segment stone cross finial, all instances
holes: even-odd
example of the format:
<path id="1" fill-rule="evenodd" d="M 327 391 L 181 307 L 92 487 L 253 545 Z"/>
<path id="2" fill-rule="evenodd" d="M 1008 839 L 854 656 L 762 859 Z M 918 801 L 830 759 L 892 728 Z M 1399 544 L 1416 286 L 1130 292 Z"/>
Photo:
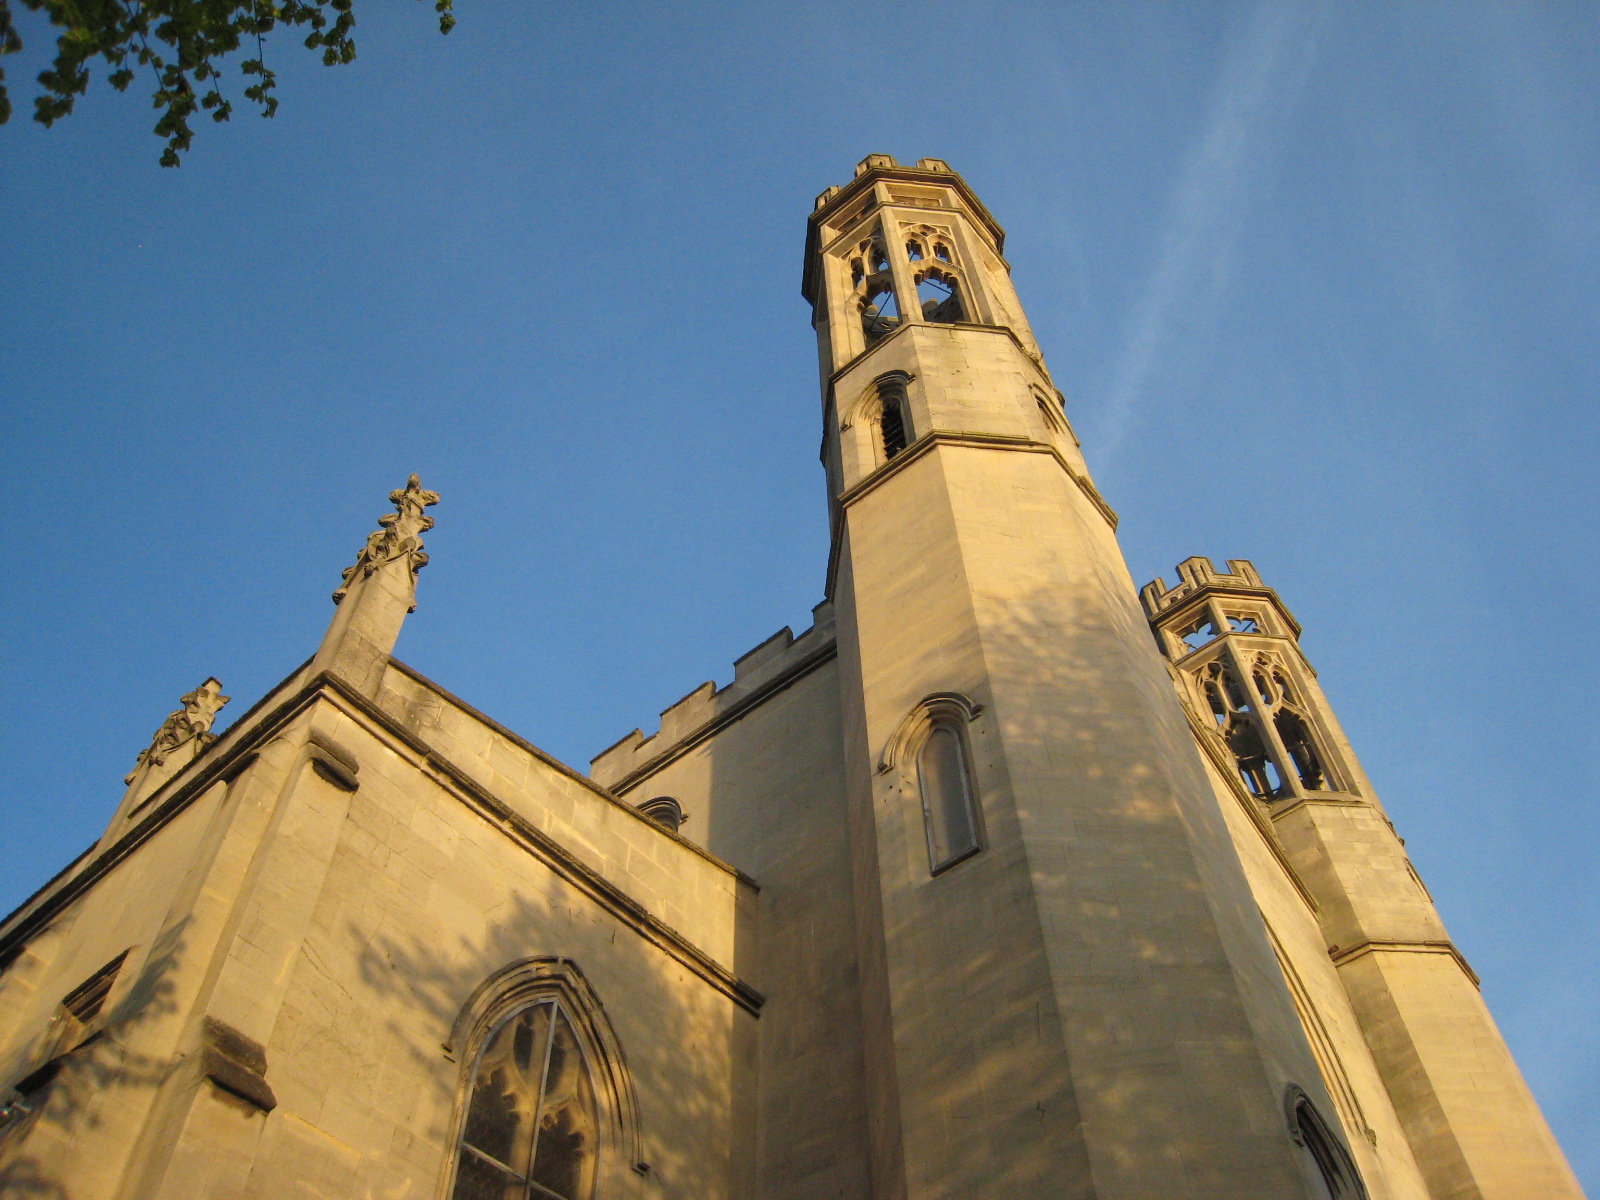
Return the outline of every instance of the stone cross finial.
<path id="1" fill-rule="evenodd" d="M 422 489 L 418 474 L 412 473 L 405 487 L 391 492 L 389 498 L 398 511 L 379 517 L 380 528 L 369 536 L 354 565 L 343 572 L 341 586 L 331 596 L 336 605 L 342 601 L 355 578 L 369 576 L 380 567 L 403 557 L 409 557 L 413 577 L 429 561 L 419 536 L 434 526 L 434 519 L 424 513 L 424 508 L 439 503 L 439 493 Z"/>
<path id="2" fill-rule="evenodd" d="M 209 677 L 203 684 L 180 699 L 181 707 L 169 715 L 156 733 L 149 747 L 140 752 L 133 769 L 123 782 L 131 784 L 140 767 L 148 763 L 154 766 L 163 765 L 167 755 L 193 739 L 198 741 L 197 751 L 215 738 L 210 731 L 217 713 L 231 698 L 221 694 L 221 681 Z"/>

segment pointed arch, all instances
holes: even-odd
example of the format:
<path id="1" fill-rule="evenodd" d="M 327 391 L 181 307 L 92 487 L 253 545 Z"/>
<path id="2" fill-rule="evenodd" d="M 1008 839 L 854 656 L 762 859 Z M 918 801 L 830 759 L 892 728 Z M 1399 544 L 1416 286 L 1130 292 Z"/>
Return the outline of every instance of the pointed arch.
<path id="1" fill-rule="evenodd" d="M 914 794 L 920 806 L 926 839 L 930 874 L 937 875 L 980 852 L 984 843 L 981 807 L 967 727 L 983 709 L 959 693 L 933 693 L 915 706 L 889 739 L 880 762 L 880 773 L 899 769 L 901 788 Z"/>
<path id="2" fill-rule="evenodd" d="M 543 956 L 518 960 L 506 965 L 479 984 L 460 1010 L 443 1049 L 451 1060 L 463 1064 L 450 1142 L 454 1149 L 438 1189 L 441 1200 L 471 1186 L 461 1176 L 463 1162 L 476 1171 L 493 1158 L 467 1143 L 484 1140 L 486 1125 L 509 1110 L 498 1086 L 485 1088 L 479 1078 L 487 1052 L 539 1063 L 527 1073 L 537 1110 L 526 1107 L 527 1128 L 499 1132 L 500 1139 L 530 1160 L 527 1177 L 539 1184 L 537 1157 L 544 1152 L 547 1137 L 564 1151 L 574 1185 L 566 1190 L 534 1187 L 529 1195 L 579 1200 L 616 1191 L 605 1182 L 622 1170 L 647 1171 L 641 1157 L 637 1098 L 621 1047 L 602 1002 L 574 961 L 563 957 Z M 584 1146 L 585 1121 L 595 1126 L 592 1146 Z M 549 1105 L 558 1103 L 557 1121 L 548 1120 Z M 593 1162 L 570 1163 L 586 1152 Z"/>
<path id="3" fill-rule="evenodd" d="M 1305 1090 L 1297 1084 L 1291 1083 L 1285 1087 L 1284 1106 L 1288 1129 L 1292 1140 L 1304 1150 L 1309 1161 L 1308 1168 L 1319 1176 L 1330 1200 L 1368 1200 L 1368 1194 L 1351 1153 L 1320 1113 Z"/>
<path id="4" fill-rule="evenodd" d="M 876 377 L 862 392 L 848 410 L 840 429 L 848 429 L 861 421 L 873 430 L 873 452 L 878 462 L 886 462 L 908 447 L 915 440 L 908 386 L 914 376 L 904 371 L 893 370 Z"/>

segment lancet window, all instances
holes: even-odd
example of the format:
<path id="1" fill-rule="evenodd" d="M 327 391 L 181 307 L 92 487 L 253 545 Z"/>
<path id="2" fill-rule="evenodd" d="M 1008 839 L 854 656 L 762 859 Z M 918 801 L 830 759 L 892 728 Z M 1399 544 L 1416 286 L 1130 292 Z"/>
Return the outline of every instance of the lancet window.
<path id="1" fill-rule="evenodd" d="M 876 385 L 879 403 L 879 431 L 882 449 L 885 460 L 891 459 L 905 449 L 910 440 L 909 401 L 906 389 L 906 377 L 897 373 L 881 378 Z"/>
<path id="2" fill-rule="evenodd" d="M 1285 666 L 1271 655 L 1259 654 L 1249 661 L 1249 690 L 1222 658 L 1205 666 L 1199 684 L 1219 733 L 1234 754 L 1242 780 L 1253 794 L 1264 799 L 1276 799 L 1295 790 L 1285 783 L 1292 778 L 1306 792 L 1333 788 L 1307 708 L 1300 701 Z"/>
<path id="3" fill-rule="evenodd" d="M 967 730 L 983 709 L 962 694 L 942 691 L 926 697 L 905 716 L 885 746 L 877 771 L 895 778 L 897 791 L 904 800 L 919 804 L 924 825 L 931 874 L 936 875 L 978 853 L 983 845 L 981 800 Z"/>
<path id="4" fill-rule="evenodd" d="M 970 856 L 980 848 L 975 799 L 964 735 L 958 720 L 936 717 L 917 754 L 917 775 L 925 822 L 931 871 L 936 873 Z"/>
<path id="5" fill-rule="evenodd" d="M 1367 1200 L 1368 1195 L 1352 1156 L 1302 1089 L 1295 1085 L 1290 1085 L 1285 1101 L 1291 1138 L 1304 1150 L 1309 1174 L 1319 1188 L 1320 1200 Z"/>
<path id="6" fill-rule="evenodd" d="M 863 331 L 868 347 L 874 345 L 901 323 L 889 259 L 881 241 L 876 238 L 869 238 L 859 244 L 850 264 L 854 300 L 860 315 Z"/>
<path id="7" fill-rule="evenodd" d="M 485 1041 L 477 1062 L 461 1137 L 453 1200 L 594 1200 L 600 1121 L 593 1076 L 570 1015 L 555 996 L 519 1009 L 505 1017 Z"/>
<path id="8" fill-rule="evenodd" d="M 959 285 L 954 273 L 933 267 L 916 274 L 917 291 L 923 318 L 930 323 L 955 323 L 965 320 L 964 310 L 959 292 Z"/>
<path id="9" fill-rule="evenodd" d="M 1233 754 L 1242 780 L 1249 791 L 1258 798 L 1269 799 L 1278 796 L 1282 789 L 1282 781 L 1256 720 L 1252 703 L 1232 671 L 1222 661 L 1215 661 L 1206 668 L 1202 685 L 1205 696 L 1221 737 Z"/>

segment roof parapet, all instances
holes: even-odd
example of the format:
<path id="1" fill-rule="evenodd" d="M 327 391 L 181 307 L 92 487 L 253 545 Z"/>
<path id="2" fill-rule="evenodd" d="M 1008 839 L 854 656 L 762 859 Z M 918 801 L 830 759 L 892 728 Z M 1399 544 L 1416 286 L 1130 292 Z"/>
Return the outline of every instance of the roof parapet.
<path id="1" fill-rule="evenodd" d="M 659 731 L 647 737 L 637 728 L 591 760 L 590 778 L 608 788 L 642 766 L 665 755 L 822 650 L 832 646 L 836 632 L 832 603 L 825 600 L 813 608 L 813 626 L 797 636 L 786 626 L 734 661 L 734 680 L 719 690 L 713 681 L 707 681 L 662 712 Z"/>

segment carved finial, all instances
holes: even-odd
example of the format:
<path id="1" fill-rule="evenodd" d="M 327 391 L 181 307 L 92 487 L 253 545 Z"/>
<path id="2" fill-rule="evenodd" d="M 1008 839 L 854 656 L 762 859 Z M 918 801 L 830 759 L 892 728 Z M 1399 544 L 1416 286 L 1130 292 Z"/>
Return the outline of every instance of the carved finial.
<path id="1" fill-rule="evenodd" d="M 209 677 L 203 684 L 180 699 L 182 707 L 169 715 L 155 734 L 150 746 L 139 754 L 133 771 L 123 781 L 131 784 L 140 767 L 147 763 L 158 766 L 163 764 L 167 755 L 193 739 L 199 742 L 198 749 L 215 739 L 210 730 L 218 711 L 232 698 L 222 695 L 220 681 Z"/>
<path id="2" fill-rule="evenodd" d="M 342 572 L 343 584 L 331 596 L 337 605 L 347 593 L 351 584 L 358 576 L 369 576 L 380 567 L 399 558 L 409 556 L 413 577 L 429 560 L 423 551 L 420 535 L 433 527 L 436 522 L 422 510 L 439 502 L 439 493 L 422 489 L 418 474 L 412 473 L 405 487 L 391 492 L 389 498 L 398 511 L 379 517 L 380 528 L 369 536 L 354 565 Z"/>

